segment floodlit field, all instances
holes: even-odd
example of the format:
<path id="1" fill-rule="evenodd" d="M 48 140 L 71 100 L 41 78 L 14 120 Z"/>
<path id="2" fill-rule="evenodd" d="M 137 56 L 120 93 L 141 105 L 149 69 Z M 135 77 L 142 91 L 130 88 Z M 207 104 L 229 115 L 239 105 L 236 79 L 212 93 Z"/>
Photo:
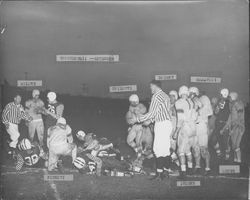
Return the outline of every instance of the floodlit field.
<path id="1" fill-rule="evenodd" d="M 95 177 L 94 175 L 80 174 L 66 161 L 64 165 L 66 169 L 64 175 L 69 175 L 73 176 L 73 180 L 67 181 L 48 181 L 43 178 L 48 174 L 46 168 L 24 168 L 19 174 L 15 171 L 13 162 L 4 157 L 2 160 L 1 191 L 2 199 L 7 200 L 24 199 L 22 200 L 37 199 L 60 199 L 64 200 L 91 199 L 178 199 L 214 199 L 222 199 L 231 200 L 248 198 L 248 175 L 249 135 L 247 130 L 244 136 L 242 145 L 244 164 L 240 169 L 240 174 L 223 175 L 218 173 L 218 164 L 212 152 L 211 164 L 213 171 L 212 176 L 188 176 L 184 183 L 177 179 L 178 172 L 171 175 L 170 178 L 162 181 L 153 181 L 149 180 L 150 175 L 136 175 L 132 177 L 115 177 L 107 176 Z M 125 140 L 127 133 L 127 126 L 124 119 L 124 115 L 128 104 L 122 100 L 119 113 L 119 101 L 111 103 L 104 109 L 104 102 L 101 108 L 97 108 L 98 102 L 94 103 L 92 101 L 92 106 L 82 105 L 79 100 L 78 105 L 69 101 L 62 99 L 65 104 L 65 116 L 71 126 L 74 134 L 79 128 L 88 132 L 93 132 L 102 137 L 107 137 L 118 144 L 123 156 L 129 155 L 133 156 L 132 150 L 126 145 Z M 144 166 L 153 172 L 154 164 L 153 159 L 145 161 Z M 19 127 L 23 138 L 27 133 L 27 127 L 23 124 Z M 61 175 L 63 174 L 53 172 L 48 175 Z M 114 110 L 110 109 L 113 105 Z"/>

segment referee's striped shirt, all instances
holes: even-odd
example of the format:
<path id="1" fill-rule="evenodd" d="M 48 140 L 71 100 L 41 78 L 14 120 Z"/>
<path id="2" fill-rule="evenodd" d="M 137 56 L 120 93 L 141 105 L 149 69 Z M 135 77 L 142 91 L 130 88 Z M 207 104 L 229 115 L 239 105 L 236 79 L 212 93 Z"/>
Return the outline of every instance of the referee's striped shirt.
<path id="1" fill-rule="evenodd" d="M 17 105 L 13 102 L 7 104 L 3 111 L 2 116 L 2 121 L 4 124 L 11 123 L 15 124 L 19 124 L 22 118 L 23 119 L 28 120 L 29 116 L 29 115 L 26 114 L 22 105 Z"/>
<path id="2" fill-rule="evenodd" d="M 157 122 L 163 122 L 161 121 L 171 120 L 170 103 L 170 99 L 168 95 L 164 92 L 161 89 L 152 96 L 151 103 L 149 108 L 149 112 L 144 115 L 138 117 L 136 121 L 141 122 L 149 120 Z"/>

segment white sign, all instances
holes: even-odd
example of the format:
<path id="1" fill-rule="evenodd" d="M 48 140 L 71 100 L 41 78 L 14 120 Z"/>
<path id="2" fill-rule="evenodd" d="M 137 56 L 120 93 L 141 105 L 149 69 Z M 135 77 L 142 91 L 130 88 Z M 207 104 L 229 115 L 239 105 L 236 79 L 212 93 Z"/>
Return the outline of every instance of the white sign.
<path id="1" fill-rule="evenodd" d="M 155 75 L 155 80 L 161 80 L 159 81 L 164 80 L 176 80 L 177 79 L 177 75 L 175 74 L 168 74 L 164 75 Z"/>
<path id="2" fill-rule="evenodd" d="M 59 175 L 61 174 L 52 174 L 54 175 L 50 174 L 52 175 L 44 175 L 44 180 L 47 181 L 73 181 L 73 174 L 65 175 L 66 174 Z"/>
<path id="3" fill-rule="evenodd" d="M 20 87 L 33 87 L 42 86 L 42 80 L 18 80 L 17 82 L 17 86 Z"/>
<path id="4" fill-rule="evenodd" d="M 59 62 L 119 62 L 119 55 L 56 55 L 56 61 Z"/>
<path id="5" fill-rule="evenodd" d="M 221 78 L 219 77 L 207 77 L 195 76 L 191 76 L 190 79 L 191 82 L 202 83 L 221 83 Z"/>
<path id="6" fill-rule="evenodd" d="M 128 92 L 137 91 L 137 85 L 125 85 L 121 86 L 110 86 L 109 89 L 110 93 L 119 92 Z"/>
<path id="7" fill-rule="evenodd" d="M 177 181 L 177 187 L 189 187 L 192 186 L 190 187 L 195 186 L 201 186 L 201 185 L 200 181 Z"/>
<path id="8" fill-rule="evenodd" d="M 222 174 L 235 174 L 240 173 L 240 166 L 238 165 L 220 165 L 219 168 L 219 173 Z"/>

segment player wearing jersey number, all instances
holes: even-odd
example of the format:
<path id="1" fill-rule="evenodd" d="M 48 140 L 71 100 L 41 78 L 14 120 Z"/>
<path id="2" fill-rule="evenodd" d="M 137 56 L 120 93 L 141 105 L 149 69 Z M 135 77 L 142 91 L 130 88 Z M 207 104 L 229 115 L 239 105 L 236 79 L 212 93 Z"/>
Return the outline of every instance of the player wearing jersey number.
<path id="1" fill-rule="evenodd" d="M 45 119 L 45 135 L 46 133 L 45 141 L 46 139 L 47 141 L 48 129 L 51 127 L 56 125 L 58 119 L 63 116 L 64 106 L 64 105 L 56 100 L 57 96 L 55 92 L 49 92 L 47 95 L 48 99 L 48 103 L 47 108 L 45 111 L 46 115 L 47 115 Z M 48 143 L 46 141 L 44 142 Z"/>
<path id="2" fill-rule="evenodd" d="M 24 165 L 29 166 L 33 166 L 37 164 L 41 158 L 45 159 L 45 156 L 43 151 L 38 144 L 34 143 L 31 143 L 29 139 L 25 138 L 19 142 L 17 146 L 18 148 L 16 159 L 17 159 L 16 166 L 16 170 L 19 171 L 21 170 Z"/>
<path id="3" fill-rule="evenodd" d="M 35 90 L 37 89 L 33 90 L 32 95 L 33 98 L 27 101 L 26 101 L 25 105 L 26 107 L 26 111 L 33 119 L 32 121 L 28 123 L 29 139 L 33 142 L 35 134 L 36 131 L 37 133 L 37 134 L 40 146 L 43 146 L 44 127 L 44 125 L 41 113 L 38 112 L 39 109 L 43 109 L 44 107 L 44 103 L 39 97 L 40 93 L 39 90 Z"/>

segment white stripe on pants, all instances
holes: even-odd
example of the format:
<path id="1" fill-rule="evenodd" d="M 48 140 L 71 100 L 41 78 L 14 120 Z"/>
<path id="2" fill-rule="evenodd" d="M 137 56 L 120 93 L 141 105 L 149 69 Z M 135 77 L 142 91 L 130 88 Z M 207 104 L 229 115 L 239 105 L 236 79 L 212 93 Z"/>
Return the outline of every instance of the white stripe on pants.
<path id="1" fill-rule="evenodd" d="M 171 121 L 167 120 L 166 121 L 160 122 L 155 122 L 154 131 L 155 136 L 154 139 L 153 150 L 157 158 L 159 157 L 163 157 L 171 155 L 170 154 L 170 138 L 172 131 L 172 125 Z"/>
<path id="2" fill-rule="evenodd" d="M 10 136 L 11 141 L 12 140 L 9 144 L 10 147 L 15 148 L 16 148 L 17 142 L 18 144 L 18 139 L 20 135 L 18 128 L 18 125 L 17 124 L 9 123 L 9 129 L 8 127 L 7 132 Z"/>

